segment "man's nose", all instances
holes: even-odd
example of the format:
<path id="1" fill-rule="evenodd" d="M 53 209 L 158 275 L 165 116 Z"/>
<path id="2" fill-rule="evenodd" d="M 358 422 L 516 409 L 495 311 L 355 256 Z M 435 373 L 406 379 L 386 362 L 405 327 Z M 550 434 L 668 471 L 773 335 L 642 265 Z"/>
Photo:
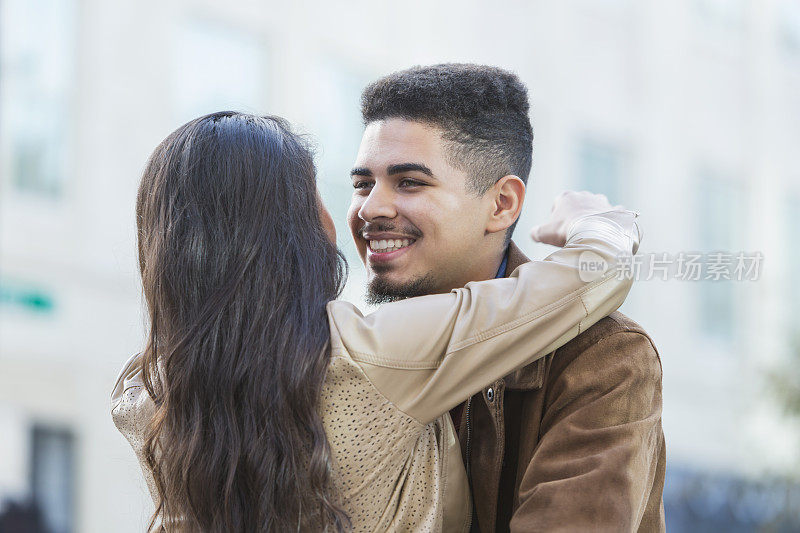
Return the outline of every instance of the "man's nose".
<path id="1" fill-rule="evenodd" d="M 361 219 L 368 222 L 382 217 L 391 219 L 397 215 L 394 199 L 394 195 L 392 191 L 386 187 L 375 185 L 372 189 L 359 210 L 358 215 Z"/>

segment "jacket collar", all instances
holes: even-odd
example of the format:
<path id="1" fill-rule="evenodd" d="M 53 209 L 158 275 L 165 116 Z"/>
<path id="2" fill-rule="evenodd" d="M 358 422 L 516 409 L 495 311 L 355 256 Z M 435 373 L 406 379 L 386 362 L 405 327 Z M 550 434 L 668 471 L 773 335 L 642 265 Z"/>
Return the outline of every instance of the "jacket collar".
<path id="1" fill-rule="evenodd" d="M 507 258 L 508 259 L 504 276 L 507 277 L 520 265 L 530 261 L 530 260 L 517 246 L 512 240 L 508 245 Z"/>
<path id="2" fill-rule="evenodd" d="M 544 373 L 543 358 L 518 370 L 504 378 L 506 388 L 517 390 L 530 390 L 542 387 Z M 530 261 L 530 260 L 517 246 L 512 240 L 508 247 L 507 256 L 508 260 L 504 277 L 508 277 L 520 265 Z"/>

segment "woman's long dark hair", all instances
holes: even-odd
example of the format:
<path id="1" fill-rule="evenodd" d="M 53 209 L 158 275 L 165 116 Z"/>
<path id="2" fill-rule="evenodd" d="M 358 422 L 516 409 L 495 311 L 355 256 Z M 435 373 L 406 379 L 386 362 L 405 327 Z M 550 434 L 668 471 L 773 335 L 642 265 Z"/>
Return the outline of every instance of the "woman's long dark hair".
<path id="1" fill-rule="evenodd" d="M 339 295 L 347 272 L 343 257 L 326 235 L 318 209 L 315 169 L 311 152 L 282 119 L 223 112 L 200 117 L 179 128 L 156 148 L 143 175 L 136 206 L 140 268 L 151 327 L 143 356 L 144 383 L 156 406 L 145 446 L 145 458 L 155 478 L 159 499 L 149 530 L 159 522 L 205 532 L 283 532 L 308 529 L 342 531 L 349 523 L 331 488 L 329 447 L 317 407 L 329 360 L 326 304 Z"/>

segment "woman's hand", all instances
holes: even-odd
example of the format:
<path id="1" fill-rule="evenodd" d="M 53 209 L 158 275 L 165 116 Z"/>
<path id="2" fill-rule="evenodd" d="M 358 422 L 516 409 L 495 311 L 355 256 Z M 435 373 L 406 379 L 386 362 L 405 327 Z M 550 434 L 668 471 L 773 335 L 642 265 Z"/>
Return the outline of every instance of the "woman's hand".
<path id="1" fill-rule="evenodd" d="M 565 245 L 567 234 L 573 222 L 584 216 L 616 210 L 622 210 L 623 206 L 612 206 L 604 194 L 594 194 L 587 191 L 565 191 L 555 198 L 549 219 L 542 224 L 531 228 L 530 237 L 535 241 L 561 247 Z"/>

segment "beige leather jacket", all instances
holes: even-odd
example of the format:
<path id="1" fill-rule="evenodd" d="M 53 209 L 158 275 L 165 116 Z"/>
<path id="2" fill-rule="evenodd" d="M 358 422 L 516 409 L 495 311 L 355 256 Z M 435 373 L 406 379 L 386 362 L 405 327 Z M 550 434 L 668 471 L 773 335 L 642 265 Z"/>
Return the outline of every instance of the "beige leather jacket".
<path id="1" fill-rule="evenodd" d="M 540 261 L 523 264 L 508 278 L 470 283 L 447 294 L 431 295 L 388 304 L 365 317 L 353 304 L 334 300 L 327 305 L 331 339 L 331 360 L 319 406 L 334 458 L 333 479 L 355 531 L 467 531 L 471 501 L 458 441 L 448 411 L 489 383 L 555 350 L 621 305 L 632 283 L 614 269 L 624 257 L 630 258 L 638 246 L 639 236 L 634 213 L 616 211 L 582 218 L 571 227 L 566 246 Z M 154 406 L 142 385 L 140 364 L 136 356 L 125 365 L 112 394 L 112 415 L 115 423 L 138 455 L 154 500 L 155 489 L 142 457 L 143 437 Z"/>

